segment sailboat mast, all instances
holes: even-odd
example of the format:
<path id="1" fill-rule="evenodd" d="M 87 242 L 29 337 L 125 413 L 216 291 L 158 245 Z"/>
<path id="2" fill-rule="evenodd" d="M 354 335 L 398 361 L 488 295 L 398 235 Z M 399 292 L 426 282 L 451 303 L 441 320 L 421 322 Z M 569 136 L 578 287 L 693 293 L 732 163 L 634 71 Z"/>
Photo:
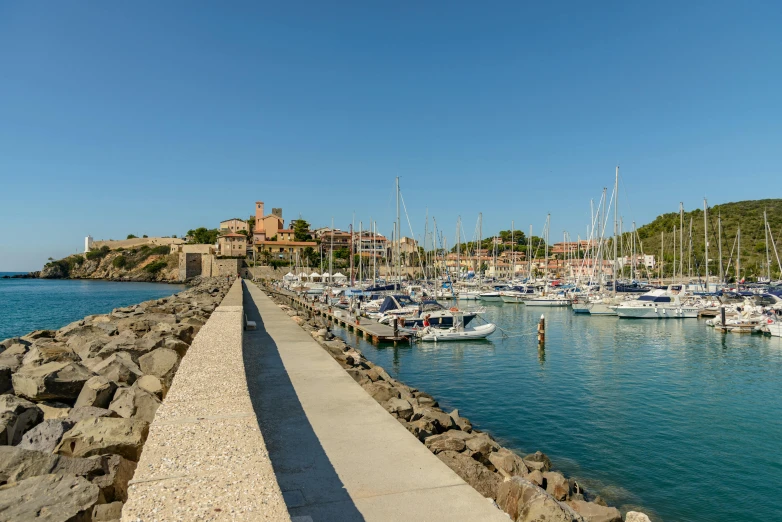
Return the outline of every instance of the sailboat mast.
<path id="1" fill-rule="evenodd" d="M 661 231 L 661 253 L 660 258 L 661 256 L 660 265 L 660 282 L 661 286 L 663 284 L 664 270 L 664 231 Z"/>
<path id="2" fill-rule="evenodd" d="M 636 262 L 637 262 L 635 250 L 635 242 L 636 228 L 635 221 L 633 221 L 632 242 L 632 280 L 635 281 L 636 279 Z"/>
<path id="3" fill-rule="evenodd" d="M 718 244 L 719 266 L 720 275 L 719 280 L 720 284 L 724 284 L 724 272 L 722 254 L 721 226 L 721 212 L 718 212 Z"/>
<path id="4" fill-rule="evenodd" d="M 767 218 L 767 213 L 765 208 L 764 211 L 764 226 L 766 249 L 767 273 L 768 281 L 770 284 L 771 280 L 771 276 L 769 242 L 769 230 Z"/>
<path id="5" fill-rule="evenodd" d="M 676 269 L 677 265 L 676 260 L 676 225 L 674 225 L 673 230 L 673 268 L 672 275 L 674 284 L 676 281 Z"/>
<path id="6" fill-rule="evenodd" d="M 402 278 L 401 257 L 401 230 L 400 207 L 400 195 L 399 178 L 397 175 L 396 180 L 396 219 L 397 239 L 396 247 L 398 279 L 398 289 L 401 289 Z"/>
<path id="7" fill-rule="evenodd" d="M 618 219 L 617 221 L 618 205 L 618 185 L 619 167 L 617 164 L 615 177 L 614 200 L 614 237 L 613 241 L 614 245 L 613 267 L 612 271 L 613 275 L 613 294 L 616 295 L 617 268 L 618 246 L 618 232 L 617 227 Z"/>
<path id="8" fill-rule="evenodd" d="M 704 197 L 704 228 L 705 250 L 705 288 L 707 293 L 709 289 L 709 274 L 708 239 L 708 212 L 707 201 Z"/>
<path id="9" fill-rule="evenodd" d="M 737 232 L 737 242 L 738 244 L 737 249 L 736 274 L 737 290 L 738 288 L 738 284 L 741 279 L 740 272 L 741 265 L 740 264 L 740 260 L 741 246 L 740 239 L 741 241 L 740 225 Z"/>
<path id="10" fill-rule="evenodd" d="M 532 233 L 533 229 L 530 223 L 530 232 L 528 238 L 528 246 L 526 255 L 528 262 L 528 281 L 531 277 L 532 273 L 531 274 L 532 262 L 531 252 L 532 240 Z M 514 259 L 514 276 L 515 274 L 515 257 Z"/>
<path id="11" fill-rule="evenodd" d="M 680 202 L 680 278 L 683 283 L 683 267 L 684 263 L 683 254 L 683 219 L 684 215 L 683 206 L 683 202 Z"/>
<path id="12" fill-rule="evenodd" d="M 512 259 L 512 269 L 511 280 L 515 279 L 516 256 L 515 249 L 515 225 L 512 219 L 511 239 Z"/>
<path id="13" fill-rule="evenodd" d="M 334 233 L 334 219 L 332 215 L 331 226 L 330 251 L 329 258 L 329 276 L 330 282 L 333 282 L 333 255 Z"/>

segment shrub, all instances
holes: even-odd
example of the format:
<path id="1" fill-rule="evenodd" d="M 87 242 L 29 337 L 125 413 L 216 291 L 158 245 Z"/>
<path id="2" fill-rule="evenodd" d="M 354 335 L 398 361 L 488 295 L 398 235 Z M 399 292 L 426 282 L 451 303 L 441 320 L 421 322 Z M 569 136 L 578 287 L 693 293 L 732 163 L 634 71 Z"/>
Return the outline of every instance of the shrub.
<path id="1" fill-rule="evenodd" d="M 162 246 L 157 246 L 151 249 L 150 254 L 153 255 L 166 255 L 170 254 L 170 250 L 171 250 L 170 246 L 166 245 L 160 245 Z"/>
<path id="2" fill-rule="evenodd" d="M 96 250 L 92 250 L 86 253 L 85 256 L 88 260 L 98 259 L 102 259 L 104 257 L 108 254 L 110 250 L 108 246 L 104 245 L 100 249 Z"/>
<path id="3" fill-rule="evenodd" d="M 151 263 L 145 266 L 144 269 L 147 273 L 155 274 L 167 266 L 167 262 L 163 260 L 159 260 Z"/>
<path id="4" fill-rule="evenodd" d="M 127 264 L 127 259 L 123 256 L 121 255 L 117 257 L 112 261 L 112 265 L 117 268 L 124 268 Z"/>
<path id="5" fill-rule="evenodd" d="M 71 262 L 73 266 L 80 266 L 84 263 L 85 259 L 84 256 L 80 255 L 76 255 L 71 258 Z"/>
<path id="6" fill-rule="evenodd" d="M 133 234 L 128 234 L 127 239 L 132 239 L 137 238 L 137 236 Z"/>

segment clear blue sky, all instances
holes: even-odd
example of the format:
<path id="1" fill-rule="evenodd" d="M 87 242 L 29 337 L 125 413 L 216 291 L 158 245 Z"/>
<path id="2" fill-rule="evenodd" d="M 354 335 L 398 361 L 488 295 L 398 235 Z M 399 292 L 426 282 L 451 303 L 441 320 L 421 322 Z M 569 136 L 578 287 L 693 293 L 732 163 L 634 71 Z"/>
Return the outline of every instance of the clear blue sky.
<path id="1" fill-rule="evenodd" d="M 223 218 L 250 215 L 255 200 L 284 209 L 286 221 L 300 214 L 318 227 L 331 222 L 345 229 L 353 215 L 367 223 L 372 216 L 387 235 L 394 217 L 394 176 L 398 175 L 416 235 L 422 233 L 426 208 L 453 237 L 458 214 L 471 235 L 479 212 L 484 212 L 484 234 L 511 227 L 540 229 L 551 211 L 553 240 L 565 229 L 584 236 L 589 219 L 589 201 L 612 183 L 615 164 L 620 164 L 625 188 L 619 203 L 626 222 L 644 223 L 663 212 L 700 206 L 705 195 L 711 203 L 778 196 L 782 145 L 782 2 L 406 2 L 0 2 L 0 271 L 39 269 L 48 256 L 60 257 L 83 247 L 83 237 L 124 238 L 127 234 L 178 235 L 198 226 L 214 227 Z"/>

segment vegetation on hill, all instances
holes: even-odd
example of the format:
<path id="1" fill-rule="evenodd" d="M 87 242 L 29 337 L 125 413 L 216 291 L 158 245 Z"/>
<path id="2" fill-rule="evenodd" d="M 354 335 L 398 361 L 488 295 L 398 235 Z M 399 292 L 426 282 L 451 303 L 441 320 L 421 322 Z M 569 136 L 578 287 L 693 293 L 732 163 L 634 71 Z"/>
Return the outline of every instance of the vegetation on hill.
<path id="1" fill-rule="evenodd" d="M 709 275 L 719 275 L 720 269 L 719 253 L 721 240 L 723 269 L 729 281 L 736 277 L 736 260 L 740 256 L 741 277 L 751 279 L 768 276 L 766 249 L 766 234 L 763 214 L 765 210 L 776 247 L 782 258 L 782 199 L 765 199 L 725 203 L 708 208 L 707 216 L 709 244 Z M 663 249 L 664 275 L 669 276 L 673 275 L 674 259 L 674 227 L 676 227 L 676 266 L 678 274 L 681 267 L 680 246 L 680 216 L 677 211 L 658 216 L 654 221 L 637 229 L 636 250 L 655 255 L 658 260 Z M 704 212 L 702 208 L 684 212 L 683 248 L 684 252 L 684 274 L 702 277 L 705 273 L 704 257 L 705 259 Z M 769 253 L 772 278 L 780 278 L 780 271 L 773 245 L 769 242 Z M 621 248 L 625 254 L 629 254 L 631 235 L 627 233 L 622 238 Z M 739 252 L 737 239 L 739 227 L 741 231 L 741 247 Z M 692 257 L 688 254 L 691 245 Z"/>

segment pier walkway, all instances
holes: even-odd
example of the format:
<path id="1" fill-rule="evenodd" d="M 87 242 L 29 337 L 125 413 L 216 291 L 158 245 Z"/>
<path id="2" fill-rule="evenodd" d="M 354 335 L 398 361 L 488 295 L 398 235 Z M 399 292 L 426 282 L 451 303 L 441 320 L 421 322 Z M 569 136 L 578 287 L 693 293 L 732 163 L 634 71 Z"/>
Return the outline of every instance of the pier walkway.
<path id="1" fill-rule="evenodd" d="M 256 331 L 244 331 L 244 363 L 251 400 L 274 472 L 293 522 L 326 521 L 403 521 L 407 520 L 507 522 L 508 517 L 455 474 L 368 395 L 310 335 L 299 327 L 267 296 L 254 284 L 247 282 L 244 296 L 244 310 L 248 320 L 256 322 Z"/>

